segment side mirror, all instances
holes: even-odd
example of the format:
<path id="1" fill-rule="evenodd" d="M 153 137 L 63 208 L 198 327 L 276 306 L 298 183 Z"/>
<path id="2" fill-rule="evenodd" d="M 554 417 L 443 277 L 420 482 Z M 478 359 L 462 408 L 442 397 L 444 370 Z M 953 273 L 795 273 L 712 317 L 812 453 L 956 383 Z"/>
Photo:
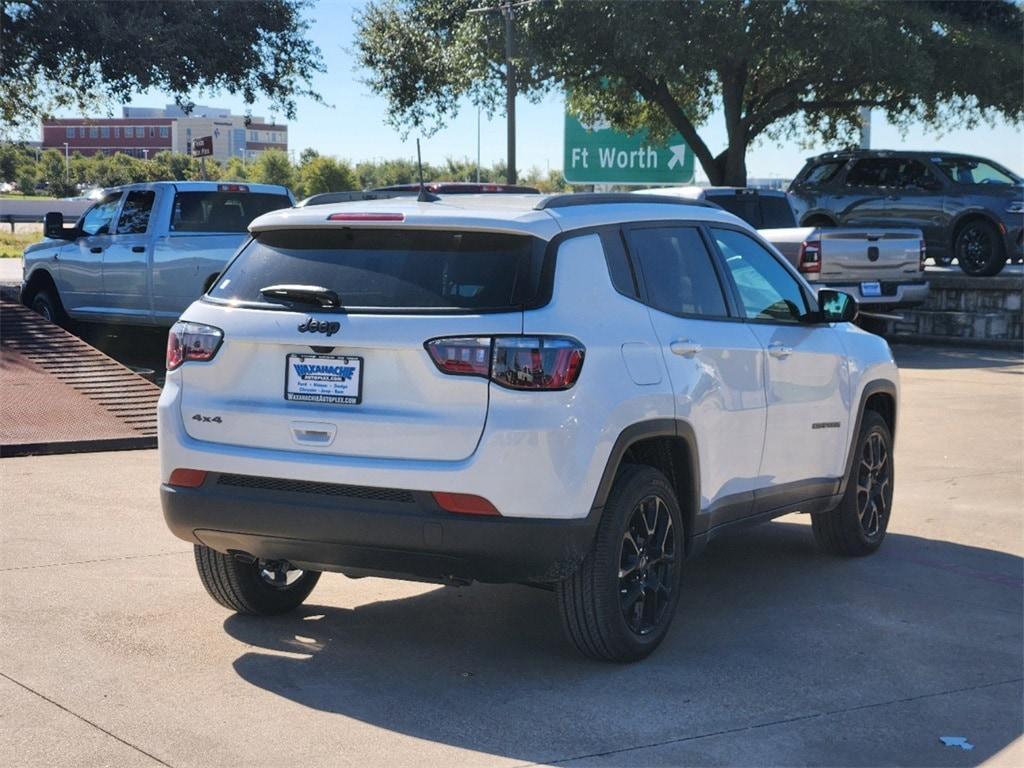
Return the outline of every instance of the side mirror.
<path id="1" fill-rule="evenodd" d="M 818 298 L 820 317 L 822 322 L 830 323 L 854 321 L 858 315 L 858 308 L 856 300 L 849 294 L 831 289 L 820 289 L 818 293 Z"/>
<path id="2" fill-rule="evenodd" d="M 64 229 L 63 216 L 62 212 L 47 212 L 44 218 L 44 234 L 46 238 L 55 239 L 69 239 Z"/>

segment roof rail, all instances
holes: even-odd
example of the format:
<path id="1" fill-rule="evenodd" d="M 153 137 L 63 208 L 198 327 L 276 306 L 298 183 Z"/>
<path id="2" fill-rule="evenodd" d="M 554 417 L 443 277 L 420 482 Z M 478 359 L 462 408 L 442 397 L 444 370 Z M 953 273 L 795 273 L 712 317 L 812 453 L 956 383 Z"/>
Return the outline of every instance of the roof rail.
<path id="1" fill-rule="evenodd" d="M 546 210 L 588 205 L 607 204 L 637 204 L 641 203 L 679 205 L 718 209 L 720 206 L 709 202 L 659 194 L 614 193 L 571 193 L 557 194 L 546 197 L 536 204 L 533 210 Z"/>

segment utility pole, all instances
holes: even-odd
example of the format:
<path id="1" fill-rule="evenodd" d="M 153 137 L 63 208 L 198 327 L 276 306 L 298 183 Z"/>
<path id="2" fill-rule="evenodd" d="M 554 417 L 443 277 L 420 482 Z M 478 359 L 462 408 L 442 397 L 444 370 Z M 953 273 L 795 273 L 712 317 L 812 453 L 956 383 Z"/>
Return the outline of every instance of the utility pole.
<path id="1" fill-rule="evenodd" d="M 65 158 L 66 180 L 66 184 L 70 184 L 69 177 L 69 143 L 64 141 L 65 153 Z"/>
<path id="2" fill-rule="evenodd" d="M 476 181 L 479 185 L 481 178 L 481 171 L 480 167 L 481 159 L 481 109 L 478 105 L 477 124 L 477 146 L 476 169 Z"/>
<path id="3" fill-rule="evenodd" d="M 507 127 L 507 160 L 506 183 L 515 184 L 517 180 L 516 163 L 516 143 L 515 106 L 516 90 L 513 57 L 514 46 L 513 41 L 513 6 L 510 0 L 501 8 L 505 19 L 506 47 L 506 105 Z"/>

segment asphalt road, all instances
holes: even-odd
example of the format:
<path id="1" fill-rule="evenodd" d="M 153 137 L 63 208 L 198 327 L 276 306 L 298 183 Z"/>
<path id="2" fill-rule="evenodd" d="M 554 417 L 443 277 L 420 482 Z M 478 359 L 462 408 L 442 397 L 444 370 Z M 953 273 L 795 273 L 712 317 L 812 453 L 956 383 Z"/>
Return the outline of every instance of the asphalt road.
<path id="1" fill-rule="evenodd" d="M 898 433 L 896 502 L 888 540 L 878 555 L 856 561 L 818 555 L 806 520 L 796 515 L 716 542 L 688 568 L 680 614 L 664 646 L 643 664 L 620 666 L 584 661 L 563 641 L 551 594 L 517 585 L 456 588 L 326 575 L 299 613 L 271 620 L 232 616 L 209 600 L 195 576 L 190 548 L 167 533 L 159 510 L 155 451 L 5 459 L 0 464 L 0 757 L 2 765 L 444 766 L 549 763 L 602 766 L 675 765 L 1024 765 L 1022 730 L 1022 617 L 1024 364 L 1004 354 L 901 348 L 905 400 Z M 943 746 L 940 736 L 964 736 L 974 750 Z"/>

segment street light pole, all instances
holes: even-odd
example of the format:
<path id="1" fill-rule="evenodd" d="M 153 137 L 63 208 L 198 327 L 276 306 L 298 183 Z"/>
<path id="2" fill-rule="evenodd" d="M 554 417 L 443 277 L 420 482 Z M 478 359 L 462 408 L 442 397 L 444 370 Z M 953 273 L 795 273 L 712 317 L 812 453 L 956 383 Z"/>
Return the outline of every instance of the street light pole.
<path id="1" fill-rule="evenodd" d="M 65 148 L 65 158 L 66 180 L 66 184 L 70 184 L 69 175 L 69 142 L 64 142 L 63 144 Z"/>
<path id="2" fill-rule="evenodd" d="M 506 47 L 506 104 L 507 126 L 507 159 L 506 182 L 510 184 L 515 184 L 517 179 L 516 164 L 516 145 L 515 106 L 516 90 L 513 57 L 514 46 L 513 41 L 513 6 L 510 0 L 502 8 L 505 19 Z"/>
<path id="3" fill-rule="evenodd" d="M 481 171 L 480 167 L 481 159 L 481 108 L 478 104 L 477 125 L 477 146 L 476 169 L 476 181 L 479 185 L 481 178 Z"/>

